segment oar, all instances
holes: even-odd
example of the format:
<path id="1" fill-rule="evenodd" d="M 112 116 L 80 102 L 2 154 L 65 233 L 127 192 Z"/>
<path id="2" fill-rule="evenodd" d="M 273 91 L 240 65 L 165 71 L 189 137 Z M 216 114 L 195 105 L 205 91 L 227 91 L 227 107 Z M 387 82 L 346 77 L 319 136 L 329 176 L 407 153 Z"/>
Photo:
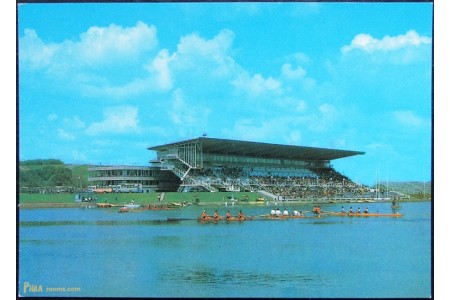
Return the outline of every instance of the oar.
<path id="1" fill-rule="evenodd" d="M 267 217 L 271 215 L 269 214 L 265 214 L 263 215 L 254 216 L 250 216 L 248 217 L 254 218 L 258 218 Z"/>
<path id="2" fill-rule="evenodd" d="M 334 214 L 337 212 L 328 211 L 324 211 L 319 213 L 320 214 L 326 214 L 324 215 L 329 214 Z"/>
<path id="3" fill-rule="evenodd" d="M 197 220 L 197 218 L 169 218 L 168 216 L 167 221 L 171 222 L 169 221 L 188 221 Z"/>

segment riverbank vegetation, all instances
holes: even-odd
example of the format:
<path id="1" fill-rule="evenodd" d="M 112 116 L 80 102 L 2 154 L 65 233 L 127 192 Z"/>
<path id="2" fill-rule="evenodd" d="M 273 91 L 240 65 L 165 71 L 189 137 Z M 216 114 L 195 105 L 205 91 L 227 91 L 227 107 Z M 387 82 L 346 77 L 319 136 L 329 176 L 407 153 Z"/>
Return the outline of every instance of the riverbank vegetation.
<path id="1" fill-rule="evenodd" d="M 58 187 L 67 187 L 72 190 L 79 188 L 80 189 L 88 185 L 88 165 L 68 165 L 61 161 L 56 159 L 47 159 L 45 160 L 39 159 L 37 160 L 30 160 L 19 162 L 19 187 L 23 190 L 31 192 L 38 189 L 42 190 L 44 188 L 49 191 L 54 191 Z"/>

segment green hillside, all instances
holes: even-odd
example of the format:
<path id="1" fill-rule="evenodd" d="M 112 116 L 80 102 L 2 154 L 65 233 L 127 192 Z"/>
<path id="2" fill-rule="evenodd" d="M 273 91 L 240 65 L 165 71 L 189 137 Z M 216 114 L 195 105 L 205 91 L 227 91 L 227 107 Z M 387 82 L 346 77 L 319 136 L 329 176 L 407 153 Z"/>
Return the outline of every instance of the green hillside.
<path id="1" fill-rule="evenodd" d="M 39 187 L 69 186 L 79 188 L 88 186 L 88 165 L 68 165 L 59 160 L 53 159 L 48 159 L 46 160 L 28 160 L 19 162 L 19 186 L 23 189 L 31 189 Z"/>

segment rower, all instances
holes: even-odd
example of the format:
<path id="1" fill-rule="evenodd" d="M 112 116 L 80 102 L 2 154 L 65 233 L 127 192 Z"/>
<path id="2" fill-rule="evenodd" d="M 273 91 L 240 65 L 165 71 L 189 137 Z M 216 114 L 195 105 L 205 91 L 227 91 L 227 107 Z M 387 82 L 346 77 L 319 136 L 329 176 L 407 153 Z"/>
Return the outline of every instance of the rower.
<path id="1" fill-rule="evenodd" d="M 356 212 L 358 215 L 360 212 L 360 208 L 358 206 L 358 210 L 357 208 Z"/>
<path id="2" fill-rule="evenodd" d="M 352 207 L 350 207 L 349 212 L 349 213 L 353 213 Z"/>
<path id="3" fill-rule="evenodd" d="M 230 212 L 231 211 L 227 211 L 226 215 L 226 219 L 228 219 L 232 218 L 232 216 Z"/>
<path id="4" fill-rule="evenodd" d="M 369 213 L 367 206 L 364 211 L 364 213 Z"/>
<path id="5" fill-rule="evenodd" d="M 280 210 L 279 209 L 278 207 L 276 210 L 276 215 L 279 216 L 282 214 Z"/>
<path id="6" fill-rule="evenodd" d="M 283 212 L 283 216 L 289 216 L 289 213 L 287 209 L 285 208 Z"/>
<path id="7" fill-rule="evenodd" d="M 245 216 L 242 212 L 241 209 L 238 214 L 238 220 L 245 220 Z"/>
<path id="8" fill-rule="evenodd" d="M 345 213 L 345 210 L 343 206 L 342 205 L 341 212 L 341 213 Z"/>
<path id="9" fill-rule="evenodd" d="M 210 216 L 206 213 L 206 209 L 205 211 L 204 209 L 201 215 L 201 218 L 204 219 L 208 218 Z"/>
<path id="10" fill-rule="evenodd" d="M 215 210 L 213 217 L 215 220 L 219 220 L 223 218 L 219 215 L 218 210 Z"/>
<path id="11" fill-rule="evenodd" d="M 293 215 L 294 216 L 300 216 L 300 213 L 295 209 L 294 208 Z"/>
<path id="12" fill-rule="evenodd" d="M 270 213 L 270 215 L 274 216 L 275 214 L 276 216 L 276 212 L 273 208 Z"/>

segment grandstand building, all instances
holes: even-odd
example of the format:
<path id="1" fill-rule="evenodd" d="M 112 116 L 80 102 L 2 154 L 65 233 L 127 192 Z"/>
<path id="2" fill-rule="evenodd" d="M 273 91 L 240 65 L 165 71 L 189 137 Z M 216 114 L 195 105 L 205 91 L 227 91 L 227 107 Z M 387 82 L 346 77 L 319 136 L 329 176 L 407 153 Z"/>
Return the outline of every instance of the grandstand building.
<path id="1" fill-rule="evenodd" d="M 357 184 L 334 169 L 331 162 L 337 159 L 363 154 L 365 152 L 255 142 L 202 137 L 146 148 L 156 152 L 156 158 L 150 161 L 150 166 L 90 166 L 88 180 L 97 191 L 122 192 L 167 192 L 171 191 L 186 192 L 217 192 L 228 191 L 257 192 L 268 198 L 282 200 L 293 200 L 317 198 L 374 198 L 382 196 L 379 191 Z"/>
<path id="2" fill-rule="evenodd" d="M 361 194 L 367 191 L 363 187 L 355 183 L 332 168 L 331 161 L 341 158 L 364 154 L 364 152 L 321 148 L 274 144 L 203 137 L 187 140 L 157 146 L 149 147 L 148 150 L 156 151 L 156 159 L 149 162 L 162 172 L 166 172 L 176 176 L 178 183 L 173 182 L 172 186 L 178 186 L 176 190 L 180 192 L 199 191 L 245 191 L 252 192 L 257 191 L 275 199 L 294 199 L 312 197 L 328 197 L 345 196 L 349 194 Z"/>

